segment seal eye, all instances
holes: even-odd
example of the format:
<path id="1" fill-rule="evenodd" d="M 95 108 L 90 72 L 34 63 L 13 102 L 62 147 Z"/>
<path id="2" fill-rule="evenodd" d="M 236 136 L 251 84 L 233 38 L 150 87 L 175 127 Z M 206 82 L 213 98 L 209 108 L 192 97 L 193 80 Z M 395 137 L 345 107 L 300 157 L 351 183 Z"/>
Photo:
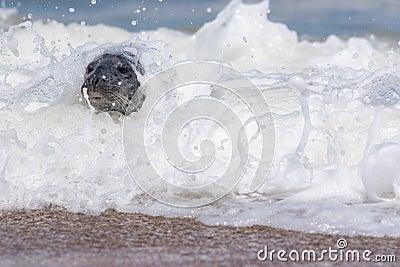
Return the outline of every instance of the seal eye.
<path id="1" fill-rule="evenodd" d="M 129 71 L 129 69 L 125 66 L 118 66 L 117 69 L 121 74 L 127 74 Z"/>

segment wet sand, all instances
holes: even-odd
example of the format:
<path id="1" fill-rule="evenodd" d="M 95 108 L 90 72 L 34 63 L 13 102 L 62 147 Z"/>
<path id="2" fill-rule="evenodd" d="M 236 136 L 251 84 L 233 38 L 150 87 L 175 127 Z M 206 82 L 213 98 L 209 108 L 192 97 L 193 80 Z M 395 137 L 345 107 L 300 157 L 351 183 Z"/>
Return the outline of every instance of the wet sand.
<path id="1" fill-rule="evenodd" d="M 155 217 L 139 214 L 127 214 L 110 210 L 98 216 L 71 213 L 59 208 L 48 208 L 38 210 L 0 211 L 0 266 L 161 266 L 271 266 L 271 261 L 262 262 L 257 259 L 257 252 L 266 245 L 271 249 L 299 250 L 312 249 L 321 251 L 330 247 L 336 249 L 336 242 L 340 236 L 305 233 L 261 226 L 243 227 L 208 226 L 191 219 Z M 400 239 L 388 237 L 382 238 L 357 236 L 355 237 L 345 237 L 348 243 L 347 249 L 370 250 L 375 254 L 395 255 L 400 262 Z M 331 261 L 313 262 L 279 262 L 275 259 L 272 266 L 342 266 L 349 263 Z M 354 266 L 397 266 L 396 263 L 359 262 L 350 264 Z"/>

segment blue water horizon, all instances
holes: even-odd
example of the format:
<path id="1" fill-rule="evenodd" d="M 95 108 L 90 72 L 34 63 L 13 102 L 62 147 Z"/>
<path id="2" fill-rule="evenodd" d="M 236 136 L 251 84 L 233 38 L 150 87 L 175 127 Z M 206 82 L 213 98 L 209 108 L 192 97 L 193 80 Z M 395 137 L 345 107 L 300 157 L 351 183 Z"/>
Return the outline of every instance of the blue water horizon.
<path id="1" fill-rule="evenodd" d="M 65 24 L 76 22 L 83 22 L 87 25 L 104 24 L 121 28 L 131 31 L 153 30 L 162 27 L 193 31 L 199 28 L 205 23 L 214 19 L 218 14 L 231 0 L 206 0 L 196 1 L 174 0 L 142 0 L 138 1 L 120 0 L 92 0 L 76 1 L 68 0 L 64 1 L 58 0 L 3 1 L 4 6 L 17 8 L 21 17 L 30 18 L 34 20 L 55 20 Z M 323 38 L 332 34 L 339 35 L 358 36 L 370 33 L 387 33 L 400 36 L 400 21 L 397 16 L 400 12 L 400 0 L 378 0 L 372 1 L 354 0 L 350 1 L 344 0 L 331 1 L 325 0 L 270 0 L 270 12 L 268 16 L 271 21 L 285 23 L 291 29 L 296 31 L 300 35 L 305 35 Z"/>

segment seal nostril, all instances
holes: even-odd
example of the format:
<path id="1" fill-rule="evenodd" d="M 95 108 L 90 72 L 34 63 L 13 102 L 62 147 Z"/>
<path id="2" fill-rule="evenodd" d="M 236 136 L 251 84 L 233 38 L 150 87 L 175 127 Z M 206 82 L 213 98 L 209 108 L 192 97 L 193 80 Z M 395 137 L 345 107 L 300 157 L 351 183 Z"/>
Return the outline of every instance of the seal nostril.
<path id="1" fill-rule="evenodd" d="M 100 83 L 100 79 L 99 78 L 95 78 L 93 81 L 93 85 L 96 86 Z"/>

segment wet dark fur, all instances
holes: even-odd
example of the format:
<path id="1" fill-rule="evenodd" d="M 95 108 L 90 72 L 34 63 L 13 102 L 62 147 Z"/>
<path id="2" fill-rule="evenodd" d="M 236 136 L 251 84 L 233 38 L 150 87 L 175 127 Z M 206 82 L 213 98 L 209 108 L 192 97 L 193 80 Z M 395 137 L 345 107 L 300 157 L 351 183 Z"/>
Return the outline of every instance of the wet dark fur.
<path id="1" fill-rule="evenodd" d="M 87 88 L 90 103 L 97 111 L 104 112 L 118 112 L 126 115 L 140 108 L 144 100 L 144 95 L 137 89 L 140 87 L 140 83 L 130 61 L 123 55 L 115 55 L 106 53 L 100 56 L 90 63 L 87 66 L 84 78 L 84 82 L 81 89 L 83 95 L 83 88 Z M 136 70 L 143 74 L 143 69 L 140 63 L 136 63 Z"/>

